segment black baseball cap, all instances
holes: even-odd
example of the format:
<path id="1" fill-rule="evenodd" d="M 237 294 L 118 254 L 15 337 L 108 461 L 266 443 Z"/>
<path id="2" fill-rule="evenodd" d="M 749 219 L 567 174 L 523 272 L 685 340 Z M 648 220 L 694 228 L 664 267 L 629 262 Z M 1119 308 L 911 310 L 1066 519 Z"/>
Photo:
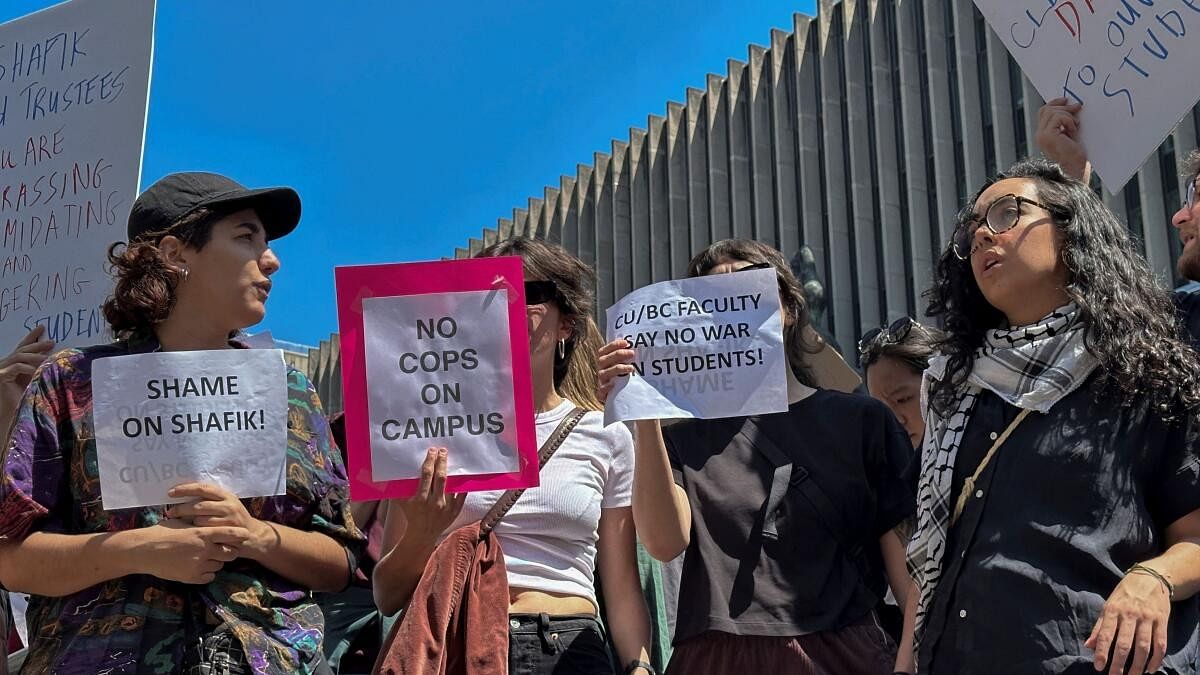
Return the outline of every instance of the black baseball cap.
<path id="1" fill-rule="evenodd" d="M 245 208 L 253 208 L 263 223 L 267 239 L 272 240 L 290 233 L 299 222 L 301 211 L 300 198 L 294 190 L 288 187 L 249 189 L 227 177 L 210 172 L 181 172 L 167 175 L 150 186 L 135 200 L 129 216 L 127 234 L 131 242 L 146 234 L 165 230 L 200 207 L 209 207 L 227 215 Z"/>

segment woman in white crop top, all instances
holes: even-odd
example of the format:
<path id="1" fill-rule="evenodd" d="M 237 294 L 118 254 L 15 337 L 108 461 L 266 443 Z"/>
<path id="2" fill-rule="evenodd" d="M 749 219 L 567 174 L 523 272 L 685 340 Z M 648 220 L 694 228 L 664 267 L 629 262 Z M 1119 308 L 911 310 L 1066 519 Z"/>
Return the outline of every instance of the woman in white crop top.
<path id="1" fill-rule="evenodd" d="M 523 258 L 537 433 L 539 446 L 576 406 L 589 410 L 541 472 L 540 487 L 527 489 L 495 529 L 503 550 L 510 590 L 509 675 L 568 672 L 582 675 L 624 673 L 649 675 L 650 622 L 639 582 L 631 505 L 633 453 L 632 434 L 621 424 L 605 427 L 594 389 L 596 374 L 594 357 L 601 338 L 592 319 L 594 271 L 560 247 L 528 238 L 513 238 L 488 247 L 480 256 L 518 255 Z M 483 517 L 502 493 L 498 491 L 444 497 L 425 502 L 413 500 L 391 502 L 386 520 L 382 557 L 374 571 L 375 599 L 384 613 L 392 614 L 409 601 L 431 552 L 443 533 Z M 598 616 L 594 574 L 601 574 L 608 628 L 622 666 L 614 671 Z M 445 474 L 445 454 L 436 459 L 439 474 Z"/>

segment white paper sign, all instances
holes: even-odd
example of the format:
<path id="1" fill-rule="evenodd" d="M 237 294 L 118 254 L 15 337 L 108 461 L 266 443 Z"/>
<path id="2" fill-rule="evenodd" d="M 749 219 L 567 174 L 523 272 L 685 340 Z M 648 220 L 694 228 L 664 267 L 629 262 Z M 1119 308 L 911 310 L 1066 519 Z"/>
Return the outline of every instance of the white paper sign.
<path id="1" fill-rule="evenodd" d="M 786 374 L 787 364 L 782 337 L 781 309 L 775 271 L 766 269 L 663 282 L 633 291 L 606 311 L 608 340 L 624 337 L 637 353 L 634 374 L 618 380 L 605 408 L 606 423 L 625 420 L 663 418 L 715 418 L 779 412 L 787 409 Z"/>
<path id="2" fill-rule="evenodd" d="M 65 347 L 106 341 L 108 330 L 99 309 L 112 286 L 106 270 L 108 244 L 126 239 L 127 217 L 139 185 L 150 76 L 155 4 L 152 0 L 73 0 L 0 26 L 0 351 L 8 351 L 33 325 L 46 325 L 48 337 Z"/>
<path id="3" fill-rule="evenodd" d="M 1084 104 L 1080 118 L 1080 136 L 1091 163 L 1111 191 L 1118 191 L 1200 97 L 1200 80 L 1195 71 L 1200 58 L 1200 0 L 975 0 L 976 5 L 1045 100 L 1061 97 Z"/>
<path id="4" fill-rule="evenodd" d="M 286 365 L 280 350 L 233 349 L 185 352 L 158 352 L 97 359 L 93 364 L 92 380 L 98 463 L 103 504 L 106 510 L 183 502 L 187 499 L 168 499 L 166 491 L 178 484 L 195 481 L 215 483 L 242 497 L 274 496 L 285 493 L 288 405 Z"/>
<path id="5" fill-rule="evenodd" d="M 430 447 L 447 447 L 449 475 L 474 475 L 515 472 L 520 469 L 517 449 L 507 291 L 497 290 L 369 298 L 362 300 L 373 481 L 419 478 L 422 463 Z"/>

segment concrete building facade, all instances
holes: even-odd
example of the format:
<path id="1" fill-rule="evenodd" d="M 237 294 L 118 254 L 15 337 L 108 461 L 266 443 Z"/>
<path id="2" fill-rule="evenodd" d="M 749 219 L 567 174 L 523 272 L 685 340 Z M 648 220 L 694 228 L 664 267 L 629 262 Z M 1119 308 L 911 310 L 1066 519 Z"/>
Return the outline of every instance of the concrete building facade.
<path id="1" fill-rule="evenodd" d="M 598 307 L 607 307 L 627 292 L 649 283 L 683 276 L 691 253 L 722 237 L 748 237 L 771 243 L 790 257 L 803 245 L 812 250 L 827 302 L 823 328 L 848 352 L 862 332 L 906 314 L 921 317 L 934 263 L 950 236 L 956 213 L 986 176 L 1031 153 L 1040 98 L 970 0 L 819 0 L 816 18 L 796 13 L 791 30 L 771 30 L 769 46 L 750 45 L 746 61 L 729 60 L 725 75 L 708 74 L 705 89 L 688 89 L 681 102 L 668 101 L 665 111 L 583 164 L 455 252 L 456 257 L 467 257 L 498 239 L 521 234 L 557 241 L 598 270 Z M 1196 146 L 1200 115 L 1193 109 L 1145 163 L 1134 179 L 1116 193 L 1103 189 L 1104 200 L 1124 219 L 1165 284 L 1171 283 L 1180 245 L 1168 221 L 1183 195 L 1178 163 Z"/>

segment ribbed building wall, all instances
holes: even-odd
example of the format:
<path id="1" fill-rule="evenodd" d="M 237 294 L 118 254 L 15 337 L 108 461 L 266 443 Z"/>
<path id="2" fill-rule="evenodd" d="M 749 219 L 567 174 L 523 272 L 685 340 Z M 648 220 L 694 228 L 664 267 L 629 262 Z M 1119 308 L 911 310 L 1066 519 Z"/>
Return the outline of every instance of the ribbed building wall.
<path id="1" fill-rule="evenodd" d="M 668 101 L 664 115 L 650 115 L 645 129 L 635 129 L 552 186 L 456 252 L 456 257 L 468 257 L 498 239 L 521 233 L 558 242 L 597 269 L 599 307 L 606 307 L 635 287 L 682 276 L 691 253 L 725 236 L 750 237 L 772 244 L 790 257 L 804 244 L 814 252 L 827 300 L 826 327 L 844 348 L 853 345 L 861 332 L 905 314 L 920 316 L 935 259 L 949 237 L 955 213 L 986 176 L 1031 153 L 1040 98 L 969 0 L 819 0 L 816 18 L 795 14 L 791 31 L 771 30 L 769 46 L 750 45 L 746 61 L 729 60 L 725 75 L 708 75 L 704 89 L 687 89 L 682 102 Z M 1178 164 L 1196 145 L 1199 117 L 1194 109 L 1123 190 L 1103 196 L 1142 241 L 1149 260 L 1167 284 L 1180 246 L 1168 221 L 1182 195 Z"/>

